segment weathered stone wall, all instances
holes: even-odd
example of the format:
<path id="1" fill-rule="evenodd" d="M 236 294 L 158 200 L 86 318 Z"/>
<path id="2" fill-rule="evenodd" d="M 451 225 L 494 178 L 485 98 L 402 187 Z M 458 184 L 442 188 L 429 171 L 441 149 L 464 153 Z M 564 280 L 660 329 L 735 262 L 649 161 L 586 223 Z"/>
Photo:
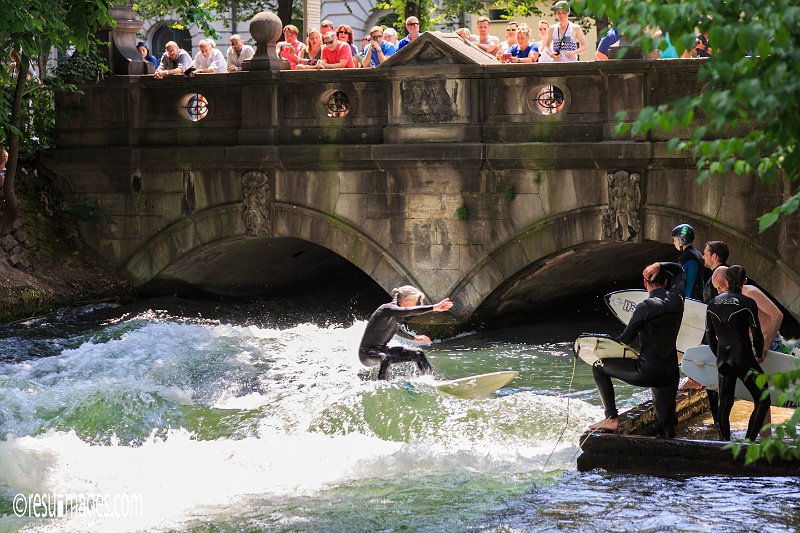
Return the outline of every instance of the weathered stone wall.
<path id="1" fill-rule="evenodd" d="M 746 264 L 753 277 L 778 296 L 795 315 L 800 315 L 800 225 L 790 220 L 759 236 L 755 218 L 784 197 L 789 189 L 780 183 L 767 187 L 750 178 L 716 178 L 698 186 L 692 161 L 666 152 L 659 133 L 631 142 L 612 137 L 615 113 L 627 109 L 631 118 L 644 105 L 656 105 L 695 89 L 696 61 L 631 61 L 562 65 L 478 65 L 428 35 L 406 58 L 370 71 L 256 72 L 160 80 L 144 77 L 115 77 L 59 102 L 58 148 L 50 152 L 46 167 L 64 179 L 73 195 L 99 203 L 114 223 L 84 227 L 86 241 L 139 285 L 159 276 L 185 276 L 190 269 L 222 268 L 226 249 L 241 259 L 248 244 L 271 239 L 296 238 L 319 244 L 354 263 L 387 290 L 404 282 L 418 283 L 433 300 L 449 295 L 456 300 L 458 317 L 467 317 L 482 305 L 512 305 L 523 300 L 552 298 L 616 276 L 634 277 L 678 222 L 692 223 L 701 240 L 722 239 L 732 244 L 732 261 Z M 202 93 L 210 105 L 206 118 L 192 123 L 179 106 L 193 93 Z M 554 84 L 565 95 L 555 114 L 541 114 L 541 89 Z M 257 273 L 251 269 L 248 287 L 258 285 Z"/>

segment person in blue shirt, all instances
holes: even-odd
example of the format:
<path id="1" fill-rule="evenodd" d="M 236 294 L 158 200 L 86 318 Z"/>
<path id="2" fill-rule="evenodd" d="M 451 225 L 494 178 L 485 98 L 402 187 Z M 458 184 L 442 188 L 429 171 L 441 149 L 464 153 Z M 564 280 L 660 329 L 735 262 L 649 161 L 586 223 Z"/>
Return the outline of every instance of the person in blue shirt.
<path id="1" fill-rule="evenodd" d="M 695 233 L 693 228 L 688 224 L 680 224 L 672 230 L 673 244 L 676 249 L 681 252 L 677 261 L 683 268 L 686 274 L 685 291 L 684 297 L 703 301 L 703 287 L 707 279 L 706 271 L 702 254 L 692 246 L 695 239 Z"/>
<path id="2" fill-rule="evenodd" d="M 141 55 L 143 59 L 152 63 L 156 69 L 159 67 L 159 62 L 157 58 L 151 53 L 149 49 L 143 41 L 137 42 L 137 49 Z"/>
<path id="3" fill-rule="evenodd" d="M 420 23 L 417 17 L 411 16 L 406 19 L 406 28 L 408 33 L 406 37 L 399 41 L 397 49 L 399 50 L 406 46 L 411 42 L 416 39 L 420 36 Z"/>
<path id="4" fill-rule="evenodd" d="M 605 61 L 609 60 L 609 53 L 610 47 L 620 41 L 620 37 L 617 32 L 616 28 L 612 27 L 600 40 L 597 50 L 595 54 L 595 59 L 598 61 Z"/>
<path id="5" fill-rule="evenodd" d="M 523 24 L 517 28 L 517 43 L 511 46 L 507 53 L 511 55 L 507 60 L 513 63 L 536 63 L 539 57 L 539 50 L 536 44 L 530 42 L 530 30 L 527 25 Z M 504 60 L 507 58 L 504 54 Z"/>
<path id="6" fill-rule="evenodd" d="M 363 58 L 362 67 L 367 68 L 373 68 L 377 67 L 396 52 L 396 48 L 393 44 L 383 40 L 383 29 L 379 26 L 374 26 L 370 31 L 370 45 L 369 43 L 370 52 Z"/>

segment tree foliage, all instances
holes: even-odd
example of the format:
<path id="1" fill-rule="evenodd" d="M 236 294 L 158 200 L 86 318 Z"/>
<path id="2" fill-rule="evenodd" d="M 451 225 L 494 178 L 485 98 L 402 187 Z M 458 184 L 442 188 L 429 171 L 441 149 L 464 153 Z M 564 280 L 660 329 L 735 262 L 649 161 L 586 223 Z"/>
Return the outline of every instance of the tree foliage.
<path id="1" fill-rule="evenodd" d="M 108 5 L 104 0 L 84 0 L 77 2 L 70 0 L 30 0 L 22 3 L 0 0 L 0 10 L 4 13 L 0 20 L 0 49 L 19 52 L 18 76 L 14 76 L 9 68 L 8 60 L 3 61 L 0 71 L 0 118 L 4 132 L 4 139 L 8 144 L 9 158 L 4 186 L 4 198 L 3 215 L 0 219 L 0 236 L 11 231 L 18 215 L 18 205 L 15 190 L 15 178 L 17 173 L 19 158 L 20 139 L 23 134 L 23 101 L 25 97 L 31 58 L 37 58 L 42 50 L 56 49 L 63 52 L 72 46 L 78 54 L 90 52 L 97 46 L 95 35 L 101 28 L 110 26 L 114 23 L 109 14 Z"/>
<path id="2" fill-rule="evenodd" d="M 652 31 L 660 28 L 680 51 L 693 49 L 697 34 L 707 35 L 713 55 L 702 62 L 698 75 L 702 90 L 698 95 L 680 98 L 662 106 L 645 108 L 632 123 L 625 123 L 621 113 L 617 133 L 640 135 L 656 129 L 669 133 L 695 125 L 691 135 L 672 138 L 669 143 L 671 149 L 691 153 L 696 160 L 699 182 L 713 175 L 757 176 L 767 184 L 783 178 L 790 188 L 784 202 L 759 218 L 759 227 L 762 232 L 784 216 L 796 216 L 800 198 L 800 156 L 798 152 L 800 99 L 800 5 L 791 0 L 714 0 L 639 2 L 624 0 L 578 0 L 574 6 L 600 16 L 607 16 L 628 39 L 639 44 L 647 51 L 666 47 L 666 41 L 652 38 Z M 799 410 L 787 422 L 773 426 L 774 436 L 747 447 L 745 459 L 748 463 L 761 458 L 800 458 Z M 781 393 L 780 404 L 788 400 L 800 405 L 800 370 L 769 376 L 771 387 Z M 739 443 L 730 446 L 737 455 L 744 449 Z M 759 376 L 760 384 L 765 384 L 768 376 Z"/>
<path id="3" fill-rule="evenodd" d="M 626 0 L 577 0 L 575 6 L 599 16 L 607 16 L 629 40 L 637 42 L 647 51 L 666 46 L 664 40 L 651 38 L 651 31 L 659 27 L 679 50 L 693 49 L 697 33 L 706 34 L 713 52 L 712 58 L 704 59 L 698 75 L 704 89 L 699 95 L 677 99 L 657 108 L 646 108 L 632 124 L 621 124 L 617 132 L 641 134 L 656 128 L 669 132 L 697 123 L 689 139 L 672 139 L 669 146 L 675 150 L 688 150 L 696 158 L 699 182 L 713 175 L 756 175 L 769 184 L 784 177 L 791 185 L 791 193 L 784 202 L 759 219 L 762 232 L 782 216 L 795 214 L 800 203 L 800 155 L 797 143 L 800 136 L 800 121 L 796 120 L 800 107 L 800 7 L 794 0 L 698 0 L 691 2 L 668 0 L 657 2 L 630 2 Z"/>

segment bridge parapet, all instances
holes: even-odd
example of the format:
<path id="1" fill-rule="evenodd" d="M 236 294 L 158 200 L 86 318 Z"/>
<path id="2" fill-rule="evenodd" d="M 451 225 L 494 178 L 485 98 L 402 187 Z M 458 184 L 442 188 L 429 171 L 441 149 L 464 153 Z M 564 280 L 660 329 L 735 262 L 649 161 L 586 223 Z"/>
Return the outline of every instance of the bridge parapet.
<path id="1" fill-rule="evenodd" d="M 696 89 L 696 60 L 634 60 L 585 64 L 500 65 L 449 34 L 425 34 L 379 68 L 368 70 L 249 72 L 156 80 L 149 77 L 116 76 L 59 100 L 57 146 L 44 164 L 67 183 L 71 195 L 99 203 L 114 224 L 86 224 L 82 231 L 88 243 L 140 285 L 155 279 L 174 279 L 222 292 L 247 292 L 291 273 L 256 267 L 255 255 L 282 252 L 291 258 L 306 241 L 333 251 L 361 269 L 386 290 L 408 281 L 420 285 L 432 299 L 449 296 L 457 300 L 456 316 L 466 319 L 482 306 L 512 311 L 615 279 L 636 279 L 645 261 L 671 258 L 668 233 L 679 222 L 693 223 L 701 240 L 722 239 L 732 244 L 734 262 L 741 262 L 796 315 L 800 315 L 800 224 L 790 220 L 759 236 L 754 219 L 788 194 L 784 182 L 767 187 L 750 178 L 716 178 L 698 186 L 693 163 L 686 157 L 667 153 L 658 131 L 636 140 L 619 140 L 612 135 L 615 114 L 625 109 L 632 119 L 643 105 L 657 105 Z M 245 263 L 239 268 L 226 268 L 225 255 Z M 617 212 L 624 208 L 631 223 L 627 232 Z M 219 275 L 215 280 L 193 271 L 204 268 Z M 638 197 L 623 191 L 623 182 L 638 189 Z"/>

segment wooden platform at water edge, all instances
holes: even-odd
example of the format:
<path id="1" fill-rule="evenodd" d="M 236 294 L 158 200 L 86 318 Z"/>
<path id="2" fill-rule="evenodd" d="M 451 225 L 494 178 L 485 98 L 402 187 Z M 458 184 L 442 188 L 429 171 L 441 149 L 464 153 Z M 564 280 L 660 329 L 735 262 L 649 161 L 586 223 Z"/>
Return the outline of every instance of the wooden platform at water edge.
<path id="1" fill-rule="evenodd" d="M 656 437 L 655 415 L 651 400 L 619 415 L 620 429 L 616 434 L 586 432 L 579 441 L 582 452 L 577 461 L 578 470 L 587 471 L 598 468 L 615 473 L 636 473 L 665 476 L 694 476 L 717 475 L 742 476 L 800 476 L 800 461 L 787 461 L 776 458 L 771 464 L 763 460 L 749 465 L 744 464 L 745 450 L 735 460 L 731 450 L 723 447 L 728 443 L 717 440 L 718 432 L 711 416 L 705 390 L 680 391 L 677 400 L 678 426 L 676 439 L 664 439 Z M 737 399 L 731 414 L 731 430 L 733 441 L 744 441 L 748 420 L 753 407 L 752 402 Z M 785 421 L 792 415 L 793 409 L 771 407 L 773 423 Z"/>

